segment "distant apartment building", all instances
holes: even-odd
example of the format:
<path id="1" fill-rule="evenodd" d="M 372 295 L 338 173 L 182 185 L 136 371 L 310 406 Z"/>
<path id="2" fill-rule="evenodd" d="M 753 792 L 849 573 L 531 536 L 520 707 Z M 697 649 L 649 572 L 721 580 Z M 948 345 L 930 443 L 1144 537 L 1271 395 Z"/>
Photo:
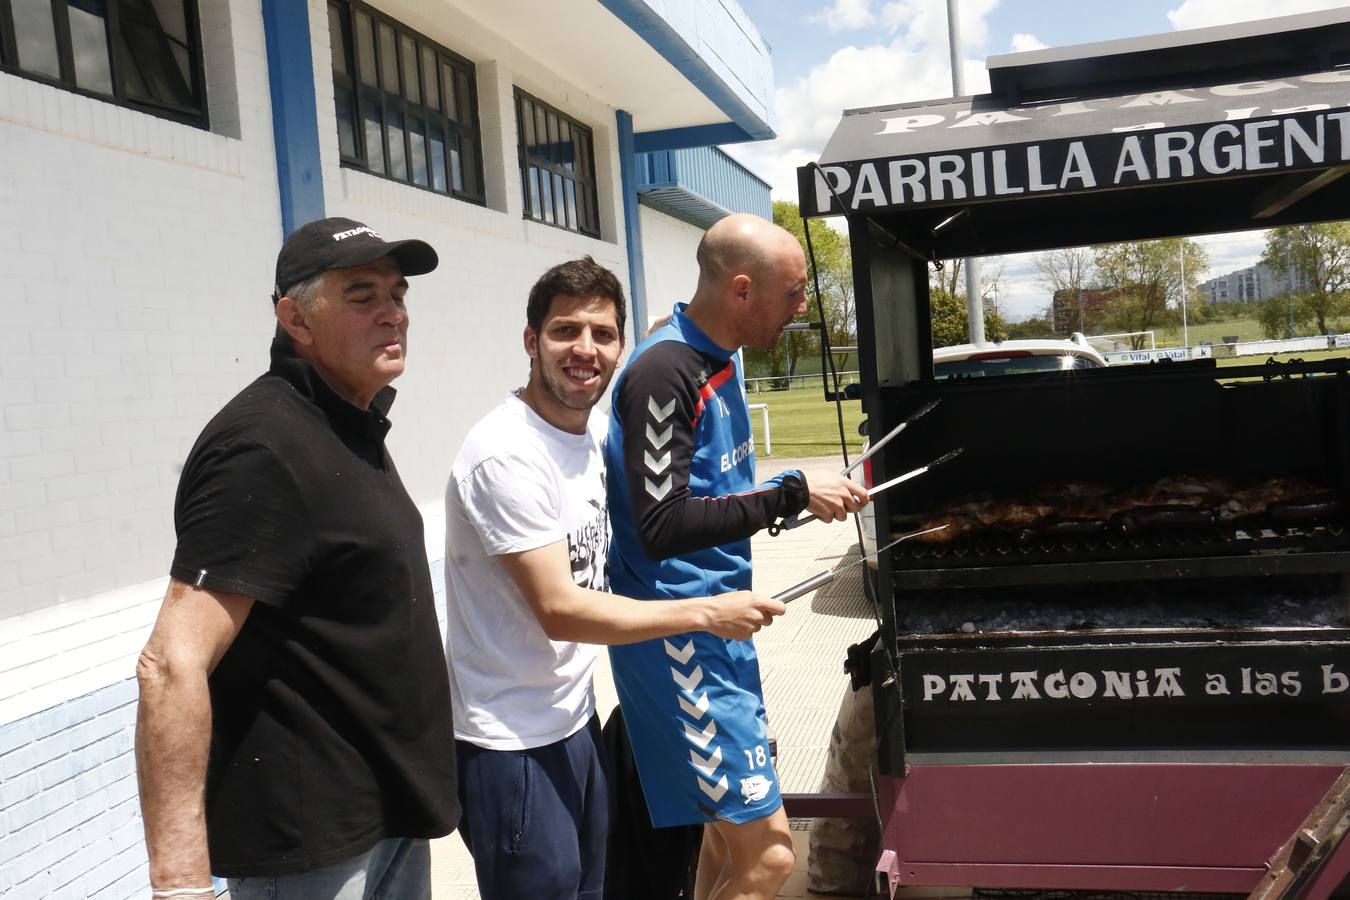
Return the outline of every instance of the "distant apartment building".
<path id="1" fill-rule="evenodd" d="M 1286 293 L 1300 293 L 1311 289 L 1311 283 L 1306 273 L 1294 271 L 1278 274 L 1263 263 L 1205 281 L 1200 287 L 1200 292 L 1208 297 L 1210 302 L 1227 303 L 1265 300 Z"/>

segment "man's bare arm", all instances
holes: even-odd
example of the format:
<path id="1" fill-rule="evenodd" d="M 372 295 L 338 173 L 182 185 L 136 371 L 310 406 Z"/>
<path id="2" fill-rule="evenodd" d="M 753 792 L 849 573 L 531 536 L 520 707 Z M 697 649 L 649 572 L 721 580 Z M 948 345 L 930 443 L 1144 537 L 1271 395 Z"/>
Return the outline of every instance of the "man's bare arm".
<path id="1" fill-rule="evenodd" d="M 648 602 L 582 588 L 573 583 L 566 542 L 559 541 L 544 547 L 497 557 L 531 607 L 549 639 L 602 644 L 626 644 L 692 631 L 706 631 L 725 638 L 746 639 L 787 609 L 782 603 L 744 591 L 713 597 Z"/>
<path id="2" fill-rule="evenodd" d="M 254 601 L 241 595 L 198 589 L 172 578 L 152 633 L 136 664 L 140 695 L 136 726 L 136 757 L 141 809 L 145 828 L 151 884 L 156 889 L 204 887 L 211 885 L 204 806 L 204 788 L 211 729 L 211 711 L 207 678 L 239 632 Z"/>

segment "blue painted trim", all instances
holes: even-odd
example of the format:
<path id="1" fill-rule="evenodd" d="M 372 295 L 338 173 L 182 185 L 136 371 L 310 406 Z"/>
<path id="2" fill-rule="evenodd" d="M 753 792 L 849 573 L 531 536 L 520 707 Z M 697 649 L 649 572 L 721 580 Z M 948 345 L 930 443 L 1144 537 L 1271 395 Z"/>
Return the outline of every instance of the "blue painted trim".
<path id="1" fill-rule="evenodd" d="M 777 137 L 768 122 L 761 118 L 723 81 L 703 59 L 665 19 L 651 9 L 645 0 L 600 0 L 601 4 L 641 37 L 731 119 L 732 123 L 746 135 L 737 140 L 765 140 Z M 669 147 L 649 147 L 641 149 L 669 149 Z"/>
<path id="2" fill-rule="evenodd" d="M 320 160 L 317 112 L 308 5 L 296 0 L 261 0 L 265 34 L 283 236 L 288 235 L 302 224 L 326 216 Z"/>
<path id="3" fill-rule="evenodd" d="M 734 123 L 721 123 L 642 133 L 635 136 L 636 148 L 638 152 L 651 152 L 745 142 L 759 139 L 747 133 L 741 126 Z"/>
<path id="4" fill-rule="evenodd" d="M 629 272 L 631 316 L 635 338 L 634 345 L 646 329 L 648 324 L 645 291 L 645 275 L 643 263 L 643 247 L 638 204 L 636 162 L 632 116 L 626 110 L 616 110 L 616 124 L 621 181 L 622 205 Z"/>

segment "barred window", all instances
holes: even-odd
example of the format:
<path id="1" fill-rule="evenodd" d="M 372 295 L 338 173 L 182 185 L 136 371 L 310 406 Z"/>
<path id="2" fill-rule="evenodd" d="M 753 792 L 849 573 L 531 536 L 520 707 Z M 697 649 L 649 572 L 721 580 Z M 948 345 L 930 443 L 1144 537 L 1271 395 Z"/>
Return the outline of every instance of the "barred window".
<path id="1" fill-rule="evenodd" d="M 335 104 L 341 163 L 480 204 L 484 202 L 474 64 L 361 3 L 353 1 L 328 3 Z"/>
<path id="2" fill-rule="evenodd" d="M 207 125 L 197 12 L 195 0 L 0 0 L 0 69 L 175 120 L 202 126 Z"/>
<path id="3" fill-rule="evenodd" d="M 600 235 L 593 149 L 593 137 L 591 129 L 516 87 L 515 102 L 519 140 L 519 153 L 525 217 L 595 237 Z"/>

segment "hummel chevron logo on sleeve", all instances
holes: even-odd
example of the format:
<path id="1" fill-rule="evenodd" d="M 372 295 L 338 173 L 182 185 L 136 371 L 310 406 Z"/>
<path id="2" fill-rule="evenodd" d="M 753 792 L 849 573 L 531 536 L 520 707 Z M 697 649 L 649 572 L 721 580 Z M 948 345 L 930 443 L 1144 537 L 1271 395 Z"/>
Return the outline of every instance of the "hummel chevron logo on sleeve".
<path id="1" fill-rule="evenodd" d="M 649 423 L 646 427 L 646 435 L 648 442 L 654 450 L 660 451 L 670 439 L 673 433 L 673 426 L 667 426 L 663 431 L 659 433 L 654 430 L 653 426 Z"/>
<path id="2" fill-rule="evenodd" d="M 701 684 L 703 676 L 703 671 L 701 666 L 696 666 L 692 672 L 686 677 L 676 669 L 672 668 L 671 670 L 673 678 L 677 684 L 687 692 L 691 693 Z"/>
<path id="3" fill-rule="evenodd" d="M 714 803 L 718 802 L 725 793 L 728 786 L 727 777 L 724 773 L 715 785 L 717 786 L 711 786 L 706 782 L 700 778 L 696 778 L 700 787 L 709 797 Z"/>
<path id="4" fill-rule="evenodd" d="M 668 640 L 663 640 L 665 650 L 666 654 L 681 664 L 687 664 L 693 655 L 694 649 L 694 644 L 691 637 L 683 648 L 678 648 Z"/>
<path id="5" fill-rule="evenodd" d="M 675 406 L 675 398 L 672 398 L 664 407 L 658 406 L 654 398 L 649 395 L 649 403 L 648 408 L 650 413 L 654 420 L 658 423 L 662 422 L 671 415 Z"/>
<path id="6" fill-rule="evenodd" d="M 668 451 L 659 458 L 655 457 L 649 452 L 644 450 L 644 461 L 647 467 L 654 475 L 658 475 L 664 472 L 669 466 L 672 454 Z"/>
<path id="7" fill-rule="evenodd" d="M 644 478 L 644 488 L 648 494 L 658 501 L 662 500 L 669 492 L 672 486 L 674 476 L 668 475 L 660 484 L 651 478 Z"/>
<path id="8" fill-rule="evenodd" d="M 717 734 L 716 721 L 709 721 L 708 725 L 700 730 L 687 723 L 681 723 L 688 738 L 701 750 L 705 750 Z"/>
<path id="9" fill-rule="evenodd" d="M 706 692 L 698 696 L 696 703 L 691 703 L 682 697 L 677 695 L 678 703 L 682 710 L 693 719 L 698 720 L 709 710 L 710 702 Z"/>
<path id="10" fill-rule="evenodd" d="M 688 750 L 691 760 L 696 769 L 711 780 L 722 762 L 722 753 L 721 748 L 717 746 L 712 754 L 705 759 L 692 749 Z"/>

